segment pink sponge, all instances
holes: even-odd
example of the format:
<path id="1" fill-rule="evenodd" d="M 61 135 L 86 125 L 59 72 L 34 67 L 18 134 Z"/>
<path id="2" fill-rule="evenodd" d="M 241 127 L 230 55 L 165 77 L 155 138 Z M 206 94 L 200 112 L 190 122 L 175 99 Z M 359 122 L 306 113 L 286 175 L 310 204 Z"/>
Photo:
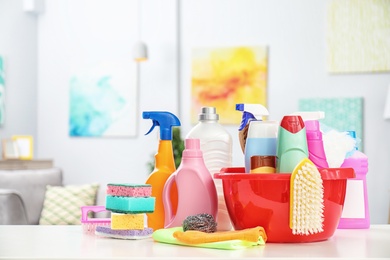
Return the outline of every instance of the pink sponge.
<path id="1" fill-rule="evenodd" d="M 147 184 L 108 184 L 107 187 L 107 195 L 115 196 L 132 197 L 150 197 L 152 189 L 151 185 Z"/>

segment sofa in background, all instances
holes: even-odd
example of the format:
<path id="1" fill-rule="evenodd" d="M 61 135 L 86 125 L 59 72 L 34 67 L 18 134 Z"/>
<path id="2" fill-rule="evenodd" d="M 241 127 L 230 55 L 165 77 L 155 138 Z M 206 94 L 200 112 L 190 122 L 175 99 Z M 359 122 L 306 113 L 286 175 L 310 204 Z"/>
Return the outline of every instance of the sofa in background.
<path id="1" fill-rule="evenodd" d="M 58 186 L 63 186 L 63 178 L 61 169 L 57 168 L 50 168 L 48 169 L 18 170 L 0 170 L 0 224 L 4 225 L 19 224 L 24 224 L 37 225 L 39 222 L 45 198 L 46 189 L 47 185 Z"/>

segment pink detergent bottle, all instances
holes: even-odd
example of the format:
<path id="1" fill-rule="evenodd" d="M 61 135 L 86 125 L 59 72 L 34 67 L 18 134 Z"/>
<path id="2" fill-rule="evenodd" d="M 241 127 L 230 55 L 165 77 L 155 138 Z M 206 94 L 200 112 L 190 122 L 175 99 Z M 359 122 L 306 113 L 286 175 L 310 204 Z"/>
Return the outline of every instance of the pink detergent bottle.
<path id="1" fill-rule="evenodd" d="M 338 227 L 340 229 L 365 229 L 370 227 L 370 222 L 368 200 L 366 179 L 366 175 L 368 171 L 368 157 L 363 153 L 358 150 L 356 145 L 355 149 L 351 155 L 345 159 L 340 168 L 353 168 L 355 172 L 356 178 L 348 179 L 347 183 L 345 199 L 343 210 Z M 350 130 L 349 134 L 355 138 L 355 132 Z"/>
<path id="2" fill-rule="evenodd" d="M 163 192 L 163 201 L 165 209 L 165 228 L 176 227 L 182 226 L 183 221 L 189 216 L 205 213 L 212 215 L 216 219 L 218 207 L 218 200 L 216 188 L 214 182 L 210 173 L 205 165 L 202 152 L 200 149 L 200 139 L 186 139 L 181 163 L 177 170 L 169 177 L 165 184 Z M 176 183 L 178 194 L 178 205 L 176 215 L 173 215 L 171 208 L 172 206 L 169 197 L 170 191 L 174 182 Z"/>

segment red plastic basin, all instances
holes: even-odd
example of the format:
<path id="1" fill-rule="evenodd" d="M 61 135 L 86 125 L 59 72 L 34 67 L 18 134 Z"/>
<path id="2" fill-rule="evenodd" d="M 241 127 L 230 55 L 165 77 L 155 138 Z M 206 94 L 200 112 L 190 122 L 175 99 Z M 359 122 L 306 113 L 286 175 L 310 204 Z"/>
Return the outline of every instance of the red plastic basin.
<path id="1" fill-rule="evenodd" d="M 222 179 L 224 196 L 228 212 L 233 225 L 236 230 L 240 230 L 257 226 L 262 226 L 265 230 L 268 238 L 267 242 L 276 242 L 280 243 L 289 242 L 311 242 L 325 240 L 331 237 L 334 233 L 338 225 L 341 216 L 345 198 L 346 188 L 346 180 L 355 176 L 353 168 L 333 168 L 319 169 L 323 180 L 324 192 L 324 218 L 323 227 L 324 231 L 320 233 L 307 235 L 293 235 L 289 225 L 290 178 L 291 174 L 286 173 L 264 174 L 253 174 L 245 173 L 244 167 L 233 167 L 231 168 L 223 168 L 220 173 L 217 173 L 213 176 L 218 179 Z"/>

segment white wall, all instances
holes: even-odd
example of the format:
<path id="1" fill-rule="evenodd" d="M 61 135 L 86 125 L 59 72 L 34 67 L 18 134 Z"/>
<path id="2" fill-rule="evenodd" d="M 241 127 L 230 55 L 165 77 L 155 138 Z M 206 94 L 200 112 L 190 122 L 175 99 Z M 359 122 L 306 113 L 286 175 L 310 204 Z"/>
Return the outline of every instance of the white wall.
<path id="1" fill-rule="evenodd" d="M 177 6 L 175 0 L 164 1 L 142 0 L 142 38 L 148 44 L 150 59 L 141 65 L 139 104 L 138 136 L 132 139 L 72 138 L 68 137 L 68 102 L 70 63 L 68 58 L 74 55 L 73 51 L 80 48 L 81 42 L 92 44 L 87 36 L 92 33 L 81 26 L 88 21 L 93 25 L 93 17 L 104 7 L 104 12 L 100 14 L 106 23 L 100 35 L 93 35 L 99 39 L 94 48 L 101 46 L 105 57 L 121 54 L 131 56 L 132 45 L 136 38 L 136 25 L 132 23 L 137 4 L 136 0 L 94 1 L 95 8 L 89 7 L 92 1 L 60 0 L 45 1 L 45 12 L 38 18 L 38 95 L 36 104 L 38 108 L 38 128 L 36 136 L 37 158 L 53 158 L 56 165 L 64 170 L 66 184 L 74 183 L 99 182 L 103 185 L 108 182 L 143 182 L 147 175 L 146 163 L 157 148 L 156 135 L 143 136 L 151 123 L 142 119 L 141 112 L 147 110 L 166 110 L 180 115 L 183 135 L 192 127 L 189 123 L 191 48 L 203 46 L 224 46 L 265 44 L 269 46 L 269 108 L 272 119 L 280 120 L 283 115 L 297 110 L 299 97 L 364 97 L 364 134 L 365 152 L 369 158 L 368 185 L 372 223 L 386 223 L 389 205 L 390 169 L 390 139 L 386 137 L 390 129 L 390 123 L 383 120 L 384 97 L 390 80 L 390 73 L 330 75 L 326 70 L 326 13 L 327 1 L 296 0 L 292 1 L 284 0 L 275 1 L 267 0 L 192 0 L 180 1 L 180 64 L 177 63 Z M 237 126 L 227 126 L 234 139 L 234 165 L 243 165 L 243 156 L 238 146 Z M 25 46 L 14 45 L 7 53 L 25 51 Z M 17 80 L 18 75 L 6 73 L 10 80 Z M 17 8 L 7 0 L 7 8 Z M 18 118 L 15 129 L 22 129 Z M 24 115 L 32 112 L 28 108 Z M 90 46 L 85 44 L 86 52 Z"/>
<path id="2" fill-rule="evenodd" d="M 142 119 L 142 110 L 165 110 L 177 113 L 177 98 L 176 89 L 177 85 L 176 58 L 176 8 L 173 1 L 143 1 L 140 9 L 136 0 L 117 0 L 113 1 L 99 0 L 89 0 L 87 1 L 45 1 L 45 13 L 40 16 L 39 23 L 38 51 L 39 55 L 38 112 L 39 121 L 38 128 L 38 155 L 42 158 L 53 158 L 56 165 L 64 170 L 64 180 L 66 184 L 75 183 L 100 182 L 104 191 L 104 185 L 109 182 L 126 182 L 141 183 L 145 181 L 149 173 L 146 165 L 157 150 L 157 134 L 144 135 L 152 125 L 151 121 Z M 141 36 L 148 46 L 150 59 L 140 65 L 139 114 L 137 125 L 138 136 L 134 138 L 72 138 L 68 136 L 69 80 L 72 75 L 72 64 L 82 56 L 87 60 L 109 60 L 128 57 L 128 63 L 133 62 L 132 54 L 133 46 L 138 39 L 139 20 L 143 26 Z M 138 19 L 138 10 L 142 10 L 142 16 Z"/>
<path id="3" fill-rule="evenodd" d="M 22 6 L 22 1 L 6 0 L 0 0 L 0 55 L 4 57 L 5 75 L 5 88 L 6 112 L 4 125 L 0 127 L 0 134 L 1 138 L 9 138 L 13 135 L 36 135 L 37 127 L 37 113 L 36 108 L 37 86 L 37 18 L 33 15 L 24 12 Z"/>
<path id="4" fill-rule="evenodd" d="M 191 48 L 203 46 L 267 45 L 269 49 L 269 70 L 268 79 L 270 119 L 279 120 L 285 115 L 293 112 L 298 111 L 298 99 L 302 98 L 331 97 L 364 97 L 364 139 L 365 153 L 369 158 L 369 172 L 367 177 L 370 209 L 372 223 L 387 223 L 389 208 L 390 182 L 390 139 L 387 135 L 390 131 L 390 121 L 383 121 L 383 114 L 385 98 L 387 87 L 390 83 L 390 73 L 376 73 L 333 75 L 327 74 L 326 63 L 326 14 L 328 1 L 292 0 L 280 0 L 276 1 L 264 0 L 187 0 L 181 2 L 182 8 L 181 39 L 182 69 L 181 86 L 184 92 L 181 101 L 183 124 L 185 133 L 189 130 L 188 123 L 190 116 L 190 88 Z M 240 149 L 237 134 L 237 127 L 228 127 L 234 138 L 234 165 L 243 165 L 243 156 Z"/>

